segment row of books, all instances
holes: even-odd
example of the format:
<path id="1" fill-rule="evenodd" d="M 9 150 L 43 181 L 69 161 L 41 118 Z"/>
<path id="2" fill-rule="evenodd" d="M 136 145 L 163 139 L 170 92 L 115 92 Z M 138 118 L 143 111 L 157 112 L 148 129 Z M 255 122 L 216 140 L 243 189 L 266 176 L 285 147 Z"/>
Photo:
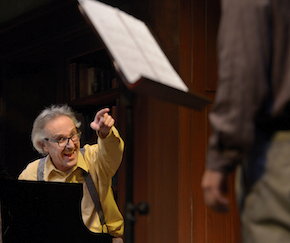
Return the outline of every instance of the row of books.
<path id="1" fill-rule="evenodd" d="M 118 88 L 118 83 L 116 78 L 112 69 L 106 69 L 89 65 L 84 63 L 71 63 L 69 67 L 70 75 L 70 99 L 73 100 L 79 98 L 85 97 L 100 92 L 114 88 Z"/>

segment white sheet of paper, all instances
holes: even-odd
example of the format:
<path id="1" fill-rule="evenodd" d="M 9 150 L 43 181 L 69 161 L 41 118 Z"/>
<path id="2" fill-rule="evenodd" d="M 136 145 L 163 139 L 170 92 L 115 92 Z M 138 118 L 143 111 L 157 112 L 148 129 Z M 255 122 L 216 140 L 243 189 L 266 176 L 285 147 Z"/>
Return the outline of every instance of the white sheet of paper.
<path id="1" fill-rule="evenodd" d="M 78 0 L 83 9 L 105 44 L 113 57 L 115 61 L 129 83 L 133 84 L 143 77 L 183 91 L 188 92 L 188 88 L 174 69 L 160 47 L 148 28 L 143 22 L 124 12 L 119 9 L 97 1 L 87 0 Z"/>

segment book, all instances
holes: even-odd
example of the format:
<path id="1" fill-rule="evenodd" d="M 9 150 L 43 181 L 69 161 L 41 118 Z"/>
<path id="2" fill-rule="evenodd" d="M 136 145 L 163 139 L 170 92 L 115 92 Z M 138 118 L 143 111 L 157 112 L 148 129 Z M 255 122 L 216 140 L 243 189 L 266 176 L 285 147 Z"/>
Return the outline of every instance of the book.
<path id="1" fill-rule="evenodd" d="M 207 98 L 197 94 L 190 92 L 188 88 L 171 64 L 147 26 L 144 22 L 115 7 L 103 3 L 98 1 L 86 0 L 78 0 L 80 11 L 102 40 L 112 59 L 115 69 L 128 89 L 141 94 L 154 96 L 162 99 L 199 110 L 203 109 L 211 101 Z"/>

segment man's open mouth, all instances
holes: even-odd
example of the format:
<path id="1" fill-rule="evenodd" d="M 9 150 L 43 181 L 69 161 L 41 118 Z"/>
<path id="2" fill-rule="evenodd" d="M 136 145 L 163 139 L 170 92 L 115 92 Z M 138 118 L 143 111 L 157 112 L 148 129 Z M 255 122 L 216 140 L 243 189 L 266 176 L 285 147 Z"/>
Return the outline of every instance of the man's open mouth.
<path id="1" fill-rule="evenodd" d="M 69 153 L 64 153 L 65 156 L 70 157 L 76 152 L 74 151 Z"/>

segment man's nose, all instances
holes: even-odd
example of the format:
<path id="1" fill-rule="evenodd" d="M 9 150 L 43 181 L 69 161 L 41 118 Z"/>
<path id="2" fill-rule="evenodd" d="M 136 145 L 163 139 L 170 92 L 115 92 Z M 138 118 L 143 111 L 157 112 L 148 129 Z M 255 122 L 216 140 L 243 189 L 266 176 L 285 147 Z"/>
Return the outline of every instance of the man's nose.
<path id="1" fill-rule="evenodd" d="M 75 144 L 74 143 L 71 139 L 72 138 L 68 138 L 68 140 L 66 146 L 67 147 L 74 147 Z"/>

